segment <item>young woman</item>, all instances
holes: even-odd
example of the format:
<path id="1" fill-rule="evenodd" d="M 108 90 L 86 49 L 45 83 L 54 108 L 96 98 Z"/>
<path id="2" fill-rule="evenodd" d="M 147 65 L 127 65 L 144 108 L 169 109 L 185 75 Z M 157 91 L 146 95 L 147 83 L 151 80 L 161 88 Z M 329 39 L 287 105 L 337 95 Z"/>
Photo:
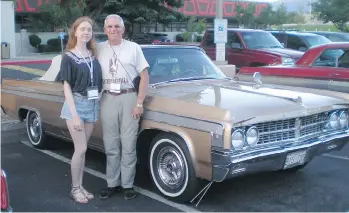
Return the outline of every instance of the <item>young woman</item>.
<path id="1" fill-rule="evenodd" d="M 88 17 L 81 17 L 76 20 L 72 26 L 65 52 L 62 57 L 60 70 L 55 80 L 62 82 L 64 91 L 65 101 L 62 108 L 60 117 L 65 119 L 74 144 L 74 153 L 71 162 L 72 186 L 71 195 L 76 202 L 81 203 L 87 203 L 88 199 L 92 199 L 95 197 L 82 186 L 85 161 L 85 156 L 88 141 L 93 131 L 94 125 L 98 118 L 99 109 L 99 95 L 102 89 L 102 78 L 101 67 L 97 59 L 95 47 L 95 42 L 93 36 L 93 21 Z"/>

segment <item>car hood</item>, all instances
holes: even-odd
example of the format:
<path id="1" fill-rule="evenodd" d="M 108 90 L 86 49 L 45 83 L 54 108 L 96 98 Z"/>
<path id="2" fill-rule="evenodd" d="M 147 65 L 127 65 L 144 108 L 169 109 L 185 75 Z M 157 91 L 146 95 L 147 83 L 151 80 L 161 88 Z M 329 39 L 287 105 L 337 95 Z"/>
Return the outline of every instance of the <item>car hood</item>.
<path id="1" fill-rule="evenodd" d="M 202 81 L 174 83 L 166 85 L 162 85 L 156 88 L 151 89 L 151 99 L 148 106 L 150 110 L 163 111 L 167 113 L 199 118 L 200 119 L 207 119 L 233 122 L 234 123 L 249 120 L 256 122 L 266 120 L 302 116 L 300 115 L 312 114 L 323 111 L 327 111 L 337 107 L 349 106 L 349 102 L 342 99 L 299 91 L 295 91 L 279 88 L 274 88 L 262 87 L 256 90 L 253 86 L 246 84 L 240 84 L 226 80 L 218 81 L 207 81 Z M 301 103 L 296 102 L 299 96 L 301 99 Z"/>
<path id="2" fill-rule="evenodd" d="M 298 59 L 305 53 L 303 52 L 298 51 L 294 50 L 285 48 L 263 48 L 259 50 L 262 50 L 266 52 L 281 55 L 285 57 L 291 57 L 293 59 Z"/>

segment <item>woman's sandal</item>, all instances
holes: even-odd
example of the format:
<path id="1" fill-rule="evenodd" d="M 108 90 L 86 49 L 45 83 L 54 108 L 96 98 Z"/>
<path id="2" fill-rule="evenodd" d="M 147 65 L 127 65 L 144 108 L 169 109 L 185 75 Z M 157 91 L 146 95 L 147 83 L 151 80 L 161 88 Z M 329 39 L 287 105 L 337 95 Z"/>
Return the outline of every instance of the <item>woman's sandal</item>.
<path id="1" fill-rule="evenodd" d="M 93 199 L 94 197 L 94 195 L 86 190 L 83 186 L 80 186 L 80 190 L 81 189 L 83 194 L 85 195 L 87 199 Z"/>
<path id="2" fill-rule="evenodd" d="M 85 195 L 80 187 L 72 187 L 71 193 L 70 193 L 75 202 L 80 203 L 87 203 L 88 201 L 87 197 Z"/>

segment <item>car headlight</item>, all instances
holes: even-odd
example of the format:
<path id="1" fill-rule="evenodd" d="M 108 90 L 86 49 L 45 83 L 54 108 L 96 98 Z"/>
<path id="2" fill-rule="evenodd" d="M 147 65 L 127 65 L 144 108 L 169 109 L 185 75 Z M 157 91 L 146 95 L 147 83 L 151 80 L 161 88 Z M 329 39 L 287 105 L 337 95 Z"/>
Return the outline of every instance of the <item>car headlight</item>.
<path id="1" fill-rule="evenodd" d="M 291 58 L 286 57 L 282 57 L 281 60 L 281 64 L 284 65 L 293 65 L 294 64 L 294 60 Z"/>
<path id="2" fill-rule="evenodd" d="M 244 134 L 242 130 L 235 130 L 232 134 L 232 139 L 231 141 L 232 145 L 235 149 L 239 149 L 243 147 L 244 143 Z"/>
<path id="3" fill-rule="evenodd" d="M 341 111 L 339 114 L 339 122 L 340 128 L 347 128 L 349 123 L 349 117 L 348 112 L 344 111 Z"/>
<path id="4" fill-rule="evenodd" d="M 259 133 L 257 128 L 255 127 L 251 127 L 247 130 L 246 135 L 246 142 L 251 146 L 253 146 L 257 144 L 259 139 Z"/>
<path id="5" fill-rule="evenodd" d="M 334 129 L 338 129 L 339 127 L 339 123 L 338 116 L 336 112 L 332 112 L 334 113 L 331 113 L 329 121 L 329 124 L 330 128 Z"/>

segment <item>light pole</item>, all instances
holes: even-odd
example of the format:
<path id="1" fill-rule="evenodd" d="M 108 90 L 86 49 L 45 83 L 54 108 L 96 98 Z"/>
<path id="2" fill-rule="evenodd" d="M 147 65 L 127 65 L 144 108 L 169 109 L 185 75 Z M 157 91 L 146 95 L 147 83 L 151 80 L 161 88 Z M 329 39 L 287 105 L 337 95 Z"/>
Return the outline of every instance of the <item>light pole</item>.
<path id="1" fill-rule="evenodd" d="M 216 45 L 216 62 L 218 62 L 218 64 L 225 64 L 227 63 L 225 59 L 225 48 L 227 40 L 227 19 L 223 19 L 223 0 L 216 0 L 216 17 L 214 21 L 214 41 Z"/>

